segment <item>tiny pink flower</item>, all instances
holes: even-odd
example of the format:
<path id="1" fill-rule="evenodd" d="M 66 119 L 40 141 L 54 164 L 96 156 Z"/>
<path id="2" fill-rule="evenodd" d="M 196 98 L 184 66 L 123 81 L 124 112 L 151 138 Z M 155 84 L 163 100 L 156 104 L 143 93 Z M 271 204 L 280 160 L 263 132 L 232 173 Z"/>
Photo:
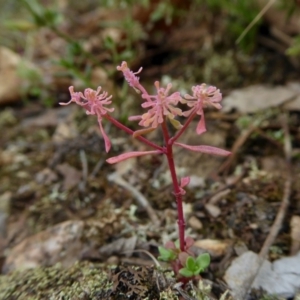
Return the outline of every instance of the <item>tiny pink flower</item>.
<path id="1" fill-rule="evenodd" d="M 117 70 L 122 71 L 124 76 L 124 77 L 130 86 L 134 88 L 139 89 L 139 77 L 135 76 L 138 74 L 142 71 L 142 67 L 136 72 L 132 72 L 128 67 L 126 62 L 124 60 L 121 65 L 122 66 L 117 66 Z"/>
<path id="2" fill-rule="evenodd" d="M 66 103 L 58 103 L 61 105 L 67 105 L 73 102 L 83 107 L 88 115 L 96 115 L 98 120 L 99 127 L 104 139 L 106 152 L 110 150 L 111 145 L 110 141 L 103 128 L 102 123 L 102 117 L 106 115 L 108 111 L 109 112 L 113 112 L 115 108 L 108 108 L 103 105 L 110 105 L 112 96 L 108 96 L 108 93 L 104 91 L 101 94 L 101 87 L 98 87 L 96 91 L 89 88 L 85 89 L 84 93 L 80 92 L 74 92 L 74 87 L 70 85 L 69 89 L 71 96 L 71 100 Z"/>
<path id="3" fill-rule="evenodd" d="M 191 108 L 190 110 L 183 112 L 183 115 L 187 117 L 193 112 L 201 116 L 201 118 L 197 126 L 196 133 L 200 134 L 206 131 L 206 129 L 203 108 L 209 106 L 213 106 L 218 109 L 221 109 L 222 107 L 219 102 L 222 100 L 222 95 L 220 92 L 220 90 L 213 86 L 207 87 L 205 83 L 192 87 L 193 96 L 187 94 L 184 96 L 186 105 Z"/>
<path id="4" fill-rule="evenodd" d="M 212 86 L 207 87 L 203 82 L 203 84 L 195 86 L 192 87 L 193 95 L 192 97 L 188 94 L 183 97 L 188 100 L 193 100 L 191 101 L 187 101 L 187 105 L 190 107 L 195 107 L 199 109 L 201 109 L 208 106 L 213 106 L 218 109 L 221 109 L 222 107 L 219 102 L 222 100 L 222 95 L 220 92 L 220 90 L 213 86 Z"/>
<path id="5" fill-rule="evenodd" d="M 175 116 L 181 116 L 182 112 L 180 108 L 175 107 L 178 103 L 182 101 L 182 99 L 179 92 L 176 92 L 170 95 L 168 95 L 172 85 L 170 82 L 165 89 L 161 87 L 158 81 L 156 81 L 155 86 L 157 91 L 157 95 L 147 95 L 143 94 L 142 97 L 151 101 L 147 101 L 142 104 L 142 108 L 150 108 L 147 113 L 140 116 L 133 116 L 128 119 L 133 120 L 140 120 L 139 125 L 146 127 L 150 126 L 155 129 L 159 124 L 163 123 L 165 116 L 171 120 L 175 118 Z"/>

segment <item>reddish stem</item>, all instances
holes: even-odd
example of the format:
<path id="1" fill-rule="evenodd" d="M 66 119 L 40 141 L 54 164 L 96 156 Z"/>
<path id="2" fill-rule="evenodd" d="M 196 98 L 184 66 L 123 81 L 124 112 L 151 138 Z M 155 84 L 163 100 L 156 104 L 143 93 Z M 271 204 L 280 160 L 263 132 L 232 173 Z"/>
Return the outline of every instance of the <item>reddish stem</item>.
<path id="1" fill-rule="evenodd" d="M 103 116 L 117 127 L 121 129 L 130 135 L 133 135 L 134 131 L 129 128 L 118 121 L 114 118 L 112 117 L 108 114 L 107 114 Z M 166 152 L 165 148 L 158 145 L 141 136 L 137 136 L 139 137 L 135 137 L 135 138 L 153 148 L 161 151 L 164 153 Z"/>
<path id="2" fill-rule="evenodd" d="M 169 144 L 171 144 L 172 145 L 182 134 L 186 129 L 191 122 L 194 118 L 196 116 L 196 112 L 192 112 L 186 121 L 183 126 L 177 133 L 176 135 L 169 140 Z"/>
<path id="3" fill-rule="evenodd" d="M 161 124 L 165 142 L 166 146 L 162 147 L 156 144 L 141 136 L 136 137 L 137 139 L 155 149 L 162 151 L 167 157 L 170 172 L 173 184 L 175 198 L 177 203 L 178 221 L 179 236 L 180 250 L 184 252 L 185 246 L 185 223 L 183 211 L 183 205 L 182 196 L 176 173 L 175 165 L 173 157 L 173 151 L 172 146 L 175 141 L 182 133 L 193 118 L 196 114 L 192 114 L 187 121 L 188 124 L 184 124 L 183 128 L 181 129 L 179 133 L 172 138 L 170 138 L 168 130 L 165 121 Z M 115 119 L 108 114 L 103 116 L 117 127 L 129 134 L 133 135 L 134 131 L 132 130 Z"/>
<path id="4" fill-rule="evenodd" d="M 177 205 L 178 221 L 179 236 L 180 250 L 184 252 L 185 246 L 185 223 L 183 211 L 183 203 L 180 188 L 177 177 L 176 172 L 173 156 L 173 153 L 172 144 L 169 142 L 170 140 L 169 132 L 168 131 L 165 120 L 162 124 L 162 129 L 165 141 L 166 147 L 166 152 L 165 154 L 167 157 L 169 168 L 173 184 L 175 198 L 176 198 Z"/>
<path id="5" fill-rule="evenodd" d="M 151 102 L 151 99 L 148 93 L 144 87 L 139 83 L 138 83 L 136 87 L 137 88 L 141 91 L 142 95 L 144 95 L 144 96 L 143 98 L 147 100 L 149 102 Z"/>

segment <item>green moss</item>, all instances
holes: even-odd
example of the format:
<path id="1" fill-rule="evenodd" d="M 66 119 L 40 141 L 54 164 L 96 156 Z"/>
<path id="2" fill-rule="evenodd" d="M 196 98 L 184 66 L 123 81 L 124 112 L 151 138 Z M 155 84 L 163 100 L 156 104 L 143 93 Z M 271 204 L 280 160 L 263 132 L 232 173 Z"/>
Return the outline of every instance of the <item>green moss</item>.
<path id="1" fill-rule="evenodd" d="M 63 269 L 59 264 L 52 267 L 42 267 L 21 271 L 17 271 L 5 276 L 0 276 L 0 299 L 5 300 L 11 300 L 16 299 L 20 300 L 25 299 L 62 299 L 66 300 L 71 299 L 105 299 L 100 296 L 112 287 L 108 278 L 107 272 L 102 268 L 100 264 L 94 264 L 87 262 L 75 263 L 70 269 Z"/>

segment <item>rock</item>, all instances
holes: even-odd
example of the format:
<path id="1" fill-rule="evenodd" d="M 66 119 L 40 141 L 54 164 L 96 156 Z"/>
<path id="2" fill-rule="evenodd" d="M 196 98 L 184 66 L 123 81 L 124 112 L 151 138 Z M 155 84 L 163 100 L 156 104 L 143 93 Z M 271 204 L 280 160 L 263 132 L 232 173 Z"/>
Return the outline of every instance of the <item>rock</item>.
<path id="1" fill-rule="evenodd" d="M 86 222 L 78 220 L 71 220 L 63 222 L 29 237 L 26 238 L 7 252 L 7 256 L 2 271 L 4 274 L 9 273 L 15 270 L 34 268 L 40 266 L 51 266 L 59 262 L 64 267 L 69 267 L 76 261 L 80 260 L 84 253 L 97 249 L 102 245 L 101 238 L 102 231 L 106 230 L 106 223 L 96 222 Z"/>
<path id="2" fill-rule="evenodd" d="M 3 272 L 6 273 L 16 269 L 24 269 L 33 268 L 41 265 L 46 266 L 54 265 L 55 263 L 63 261 L 63 265 L 69 266 L 77 260 L 82 248 L 82 244 L 80 240 L 83 230 L 85 224 L 81 221 L 67 221 L 27 238 L 17 245 L 9 252 L 3 267 Z"/>
<path id="3" fill-rule="evenodd" d="M 237 258 L 233 260 L 232 264 L 227 270 L 225 274 L 224 278 L 230 288 L 233 299 L 238 300 L 244 300 L 249 288 L 251 287 L 252 282 L 255 277 L 258 270 L 261 264 L 262 260 L 258 255 L 251 251 L 248 251 L 243 254 Z"/>
<path id="4" fill-rule="evenodd" d="M 5 104 L 16 102 L 20 99 L 21 92 L 21 88 L 22 80 L 19 75 L 19 68 L 22 63 L 23 68 L 24 67 L 32 69 L 37 69 L 28 62 L 27 62 L 17 54 L 9 49 L 5 47 L 0 47 L 0 83 L 1 81 L 0 90 L 0 105 Z"/>
<path id="5" fill-rule="evenodd" d="M 282 258 L 272 263 L 267 260 L 262 260 L 256 253 L 249 251 L 243 254 L 234 260 L 226 272 L 224 278 L 231 290 L 234 299 L 239 300 L 239 299 L 243 300 L 250 288 L 260 289 L 264 290 L 266 293 L 286 298 L 293 298 L 298 290 L 300 289 L 300 252 L 295 256 Z"/>
<path id="6" fill-rule="evenodd" d="M 282 258 L 272 263 L 265 260 L 257 276 L 256 277 L 252 287 L 257 289 L 261 288 L 270 294 L 274 294 L 286 298 L 293 298 L 298 290 L 300 289 L 300 252 L 295 256 Z"/>

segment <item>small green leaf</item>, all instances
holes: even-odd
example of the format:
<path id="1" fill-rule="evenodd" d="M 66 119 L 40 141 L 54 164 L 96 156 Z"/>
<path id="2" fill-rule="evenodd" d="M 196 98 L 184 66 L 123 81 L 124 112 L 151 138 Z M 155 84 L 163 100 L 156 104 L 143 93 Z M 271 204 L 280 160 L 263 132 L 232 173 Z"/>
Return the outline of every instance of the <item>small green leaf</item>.
<path id="1" fill-rule="evenodd" d="M 178 239 L 177 239 L 174 244 L 176 245 L 174 246 L 178 249 L 180 249 L 180 244 Z"/>
<path id="2" fill-rule="evenodd" d="M 105 48 L 110 49 L 115 49 L 116 46 L 115 41 L 111 38 L 113 37 L 107 36 L 106 36 L 103 41 Z"/>
<path id="3" fill-rule="evenodd" d="M 198 268 L 195 268 L 194 273 L 193 271 L 194 275 L 198 275 L 205 270 L 203 268 L 199 266 Z"/>
<path id="4" fill-rule="evenodd" d="M 203 271 L 209 266 L 210 262 L 210 255 L 207 253 L 202 253 L 204 254 L 200 254 L 196 259 L 196 263 L 200 268 L 201 266 L 202 271 Z"/>
<path id="5" fill-rule="evenodd" d="M 174 128 L 178 130 L 182 128 L 183 126 L 179 121 L 175 119 L 169 118 L 170 123 L 172 124 Z"/>
<path id="6" fill-rule="evenodd" d="M 192 277 L 194 275 L 193 272 L 186 268 L 183 268 L 179 270 L 179 272 L 182 276 L 187 277 Z"/>
<path id="7" fill-rule="evenodd" d="M 160 255 L 158 258 L 159 260 L 166 261 L 171 261 L 175 259 L 176 259 L 176 254 L 172 251 L 174 250 L 163 248 L 165 247 L 158 247 L 158 248 Z"/>
<path id="8" fill-rule="evenodd" d="M 163 247 L 158 247 L 159 253 L 163 256 L 168 256 L 169 254 L 169 250 Z"/>
<path id="9" fill-rule="evenodd" d="M 197 266 L 196 267 L 196 262 L 194 258 L 191 256 L 189 256 L 186 261 L 186 268 L 190 270 L 190 271 L 194 271 Z"/>

